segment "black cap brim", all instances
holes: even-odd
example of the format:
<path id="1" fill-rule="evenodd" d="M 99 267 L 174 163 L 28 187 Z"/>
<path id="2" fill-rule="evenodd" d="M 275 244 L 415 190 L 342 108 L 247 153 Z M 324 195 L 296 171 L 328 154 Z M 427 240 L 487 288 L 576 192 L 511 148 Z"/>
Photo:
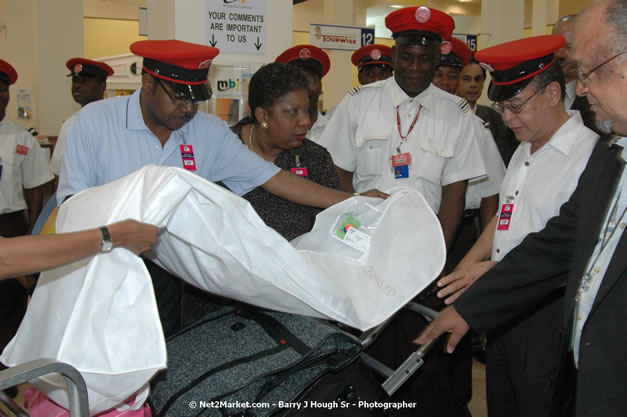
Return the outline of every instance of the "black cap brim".
<path id="1" fill-rule="evenodd" d="M 198 84 L 185 84 L 173 82 L 169 82 L 169 84 L 174 90 L 195 102 L 199 102 L 206 101 L 210 99 L 212 95 L 211 89 L 209 87 L 208 83 Z"/>
<path id="2" fill-rule="evenodd" d="M 498 85 L 491 81 L 489 86 L 488 93 L 488 97 L 491 101 L 495 102 L 499 102 L 507 100 L 515 96 L 521 92 L 533 79 L 533 77 L 530 78 L 517 83 L 504 85 Z"/>
<path id="3" fill-rule="evenodd" d="M 411 30 L 409 31 L 405 31 L 394 33 L 392 37 L 398 45 L 417 45 L 431 47 L 435 47 L 440 45 L 443 39 L 437 34 L 432 32 L 420 30 Z"/>

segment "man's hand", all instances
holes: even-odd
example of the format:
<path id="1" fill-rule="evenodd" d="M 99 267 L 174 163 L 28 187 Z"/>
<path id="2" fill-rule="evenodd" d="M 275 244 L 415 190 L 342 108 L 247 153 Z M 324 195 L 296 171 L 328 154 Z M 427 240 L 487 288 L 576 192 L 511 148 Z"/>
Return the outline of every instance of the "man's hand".
<path id="1" fill-rule="evenodd" d="M 444 300 L 445 304 L 450 305 L 471 285 L 482 275 L 494 266 L 497 262 L 493 261 L 483 261 L 455 270 L 450 274 L 444 277 L 437 282 L 437 286 L 442 288 L 437 294 L 438 298 L 449 297 Z"/>
<path id="2" fill-rule="evenodd" d="M 414 343 L 422 345 L 429 342 L 446 332 L 450 334 L 447 346 L 447 352 L 452 353 L 461 339 L 468 331 L 470 327 L 464 319 L 458 314 L 453 306 L 449 306 L 442 310 L 436 319 L 433 320 L 414 341 Z"/>
<path id="3" fill-rule="evenodd" d="M 377 198 L 386 199 L 389 197 L 389 194 L 382 192 L 377 189 L 372 189 L 370 190 L 369 190 L 359 194 L 360 196 L 373 197 Z"/>

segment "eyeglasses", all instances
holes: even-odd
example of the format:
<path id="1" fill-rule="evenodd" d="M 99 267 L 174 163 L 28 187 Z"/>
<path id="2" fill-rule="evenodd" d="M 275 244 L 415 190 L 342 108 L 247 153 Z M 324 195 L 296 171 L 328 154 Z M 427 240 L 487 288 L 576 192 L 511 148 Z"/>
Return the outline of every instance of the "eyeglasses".
<path id="1" fill-rule="evenodd" d="M 196 105 L 201 102 L 198 100 L 193 100 L 187 97 L 180 93 L 177 95 L 170 93 L 165 87 L 158 77 L 154 77 L 158 83 L 171 100 L 175 106 L 179 107 L 183 107 L 191 105 Z"/>
<path id="2" fill-rule="evenodd" d="M 510 103 L 504 104 L 501 102 L 493 102 L 491 107 L 501 114 L 502 114 L 507 110 L 513 114 L 520 114 L 523 108 L 531 98 L 535 96 L 540 90 L 536 90 L 536 91 L 520 104 L 516 104 Z"/>
<path id="3" fill-rule="evenodd" d="M 578 79 L 581 83 L 581 84 L 585 86 L 586 84 L 587 79 L 591 74 L 599 69 L 608 63 L 621 55 L 626 52 L 627 52 L 627 50 L 624 50 L 611 57 L 595 67 L 591 70 L 584 74 L 578 64 L 577 69 L 577 73 Z"/>

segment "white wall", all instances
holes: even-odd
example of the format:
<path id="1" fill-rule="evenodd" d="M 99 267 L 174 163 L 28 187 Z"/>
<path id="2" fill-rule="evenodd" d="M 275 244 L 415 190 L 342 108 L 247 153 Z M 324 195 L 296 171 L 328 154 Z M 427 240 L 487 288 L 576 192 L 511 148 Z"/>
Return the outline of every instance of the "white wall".
<path id="1" fill-rule="evenodd" d="M 68 58 L 81 55 L 83 51 L 82 9 L 82 0 L 4 0 L 1 4 L 0 24 L 6 24 L 6 29 L 0 33 L 0 51 L 4 59 L 16 68 L 19 80 L 10 88 L 11 100 L 7 109 L 8 119 L 16 121 L 27 127 L 35 127 L 41 134 L 57 135 L 63 121 L 78 108 L 70 95 L 70 82 L 66 76 L 68 71 L 64 65 Z M 28 89 L 31 94 L 32 119 L 17 119 L 17 89 Z"/>

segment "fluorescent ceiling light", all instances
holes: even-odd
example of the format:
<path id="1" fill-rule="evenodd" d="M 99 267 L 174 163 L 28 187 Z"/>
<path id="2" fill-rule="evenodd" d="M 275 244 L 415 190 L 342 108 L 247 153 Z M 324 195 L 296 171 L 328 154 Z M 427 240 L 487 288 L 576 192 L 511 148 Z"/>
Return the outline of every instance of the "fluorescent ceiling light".
<path id="1" fill-rule="evenodd" d="M 399 9 L 404 7 L 406 6 L 393 4 L 388 6 L 390 8 Z"/>

